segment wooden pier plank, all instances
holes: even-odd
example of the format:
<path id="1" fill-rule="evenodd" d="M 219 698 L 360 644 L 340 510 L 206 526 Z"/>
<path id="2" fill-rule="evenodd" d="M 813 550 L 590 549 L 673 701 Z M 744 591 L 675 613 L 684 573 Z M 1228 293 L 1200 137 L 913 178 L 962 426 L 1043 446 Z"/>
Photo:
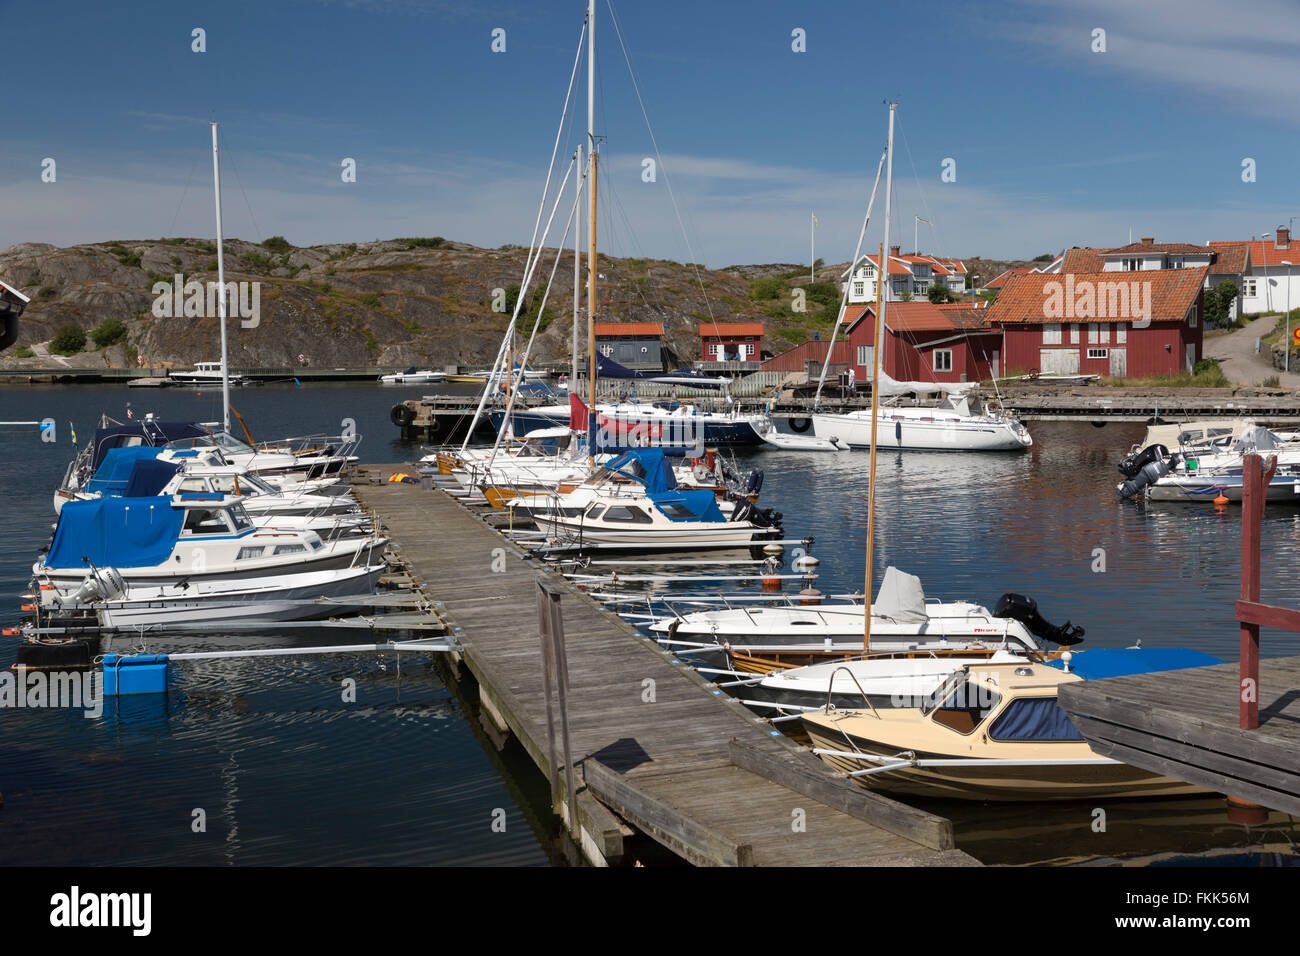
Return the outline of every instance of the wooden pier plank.
<path id="1" fill-rule="evenodd" d="M 734 764 L 732 756 L 733 737 L 761 756 L 754 765 L 778 765 L 793 749 L 789 743 L 769 736 L 770 727 L 742 705 L 720 693 L 691 668 L 674 662 L 659 647 L 568 583 L 561 603 L 569 672 L 569 722 L 575 762 L 591 769 L 590 789 L 618 813 L 693 862 L 721 865 L 972 865 L 976 861 L 958 850 L 937 850 Z M 536 578 L 540 567 L 453 498 L 409 483 L 358 485 L 356 495 L 381 516 L 401 558 L 466 646 L 465 661 L 505 722 L 545 773 L 549 759 L 536 609 Z M 932 844 L 949 822 L 905 807 Z M 795 808 L 805 814 L 806 831 L 791 829 Z M 842 779 L 824 767 L 827 786 L 843 786 Z M 389 473 L 411 467 L 383 466 Z"/>

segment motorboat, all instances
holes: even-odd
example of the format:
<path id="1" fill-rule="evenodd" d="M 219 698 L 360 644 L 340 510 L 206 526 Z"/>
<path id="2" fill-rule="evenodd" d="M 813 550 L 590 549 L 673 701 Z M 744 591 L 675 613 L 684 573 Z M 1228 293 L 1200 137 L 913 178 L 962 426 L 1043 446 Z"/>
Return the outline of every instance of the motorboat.
<path id="1" fill-rule="evenodd" d="M 1042 617 L 1033 599 L 1014 593 L 1003 594 L 993 611 L 972 602 L 927 599 L 919 579 L 892 566 L 887 568 L 871 608 L 871 634 L 869 646 L 864 646 L 865 604 L 858 602 L 770 605 L 702 611 L 661 617 L 648 627 L 656 639 L 675 652 L 693 656 L 723 654 L 735 670 L 758 673 L 869 654 L 914 657 L 990 656 L 1007 649 L 1018 653 L 1047 652 L 1050 645 L 1068 646 L 1082 641 L 1085 629 L 1069 622 L 1054 626 Z"/>
<path id="2" fill-rule="evenodd" d="M 1095 753 L 1058 703 L 1058 687 L 1079 680 L 1218 664 L 1218 659 L 1190 649 L 1087 649 L 1047 664 L 1021 661 L 968 664 L 953 673 L 921 708 L 867 708 L 802 713 L 801 721 L 819 757 L 863 786 L 910 795 L 985 801 L 1055 801 L 1170 796 L 1205 792 L 1180 780 L 1160 776 Z"/>
<path id="3" fill-rule="evenodd" d="M 819 452 L 850 451 L 851 447 L 847 442 L 837 436 L 829 437 L 819 437 L 815 435 L 798 434 L 780 431 L 769 416 L 763 416 L 750 423 L 763 444 L 782 451 Z"/>
<path id="4" fill-rule="evenodd" d="M 222 367 L 221 361 L 197 363 L 193 369 L 187 370 L 170 369 L 167 374 L 168 379 L 178 384 L 195 385 L 220 386 L 223 382 Z M 246 385 L 250 380 L 243 376 L 231 373 L 227 376 L 230 386 Z"/>
<path id="5" fill-rule="evenodd" d="M 1258 454 L 1274 459 L 1276 468 L 1265 490 L 1266 501 L 1300 503 L 1300 445 L 1248 420 L 1244 423 L 1209 426 L 1154 436 L 1156 440 L 1125 458 L 1118 467 L 1125 480 L 1116 486 L 1121 498 L 1144 497 L 1153 501 L 1203 502 L 1242 501 L 1244 456 Z M 1177 451 L 1172 451 L 1161 439 L 1174 440 Z"/>
<path id="6" fill-rule="evenodd" d="M 428 370 L 418 370 L 413 366 L 402 372 L 390 373 L 379 376 L 378 381 L 382 384 L 406 385 L 427 384 L 435 384 L 444 382 L 447 378 L 447 372 Z"/>
<path id="7" fill-rule="evenodd" d="M 342 537 L 324 540 L 315 531 L 257 527 L 246 513 L 242 496 L 188 493 L 165 497 L 109 497 L 86 501 L 69 501 L 62 507 L 50 547 L 33 566 L 43 604 L 55 602 L 78 591 L 96 569 L 114 568 L 128 586 L 165 586 L 181 581 L 225 581 L 381 564 L 386 539 L 377 535 L 368 538 Z"/>

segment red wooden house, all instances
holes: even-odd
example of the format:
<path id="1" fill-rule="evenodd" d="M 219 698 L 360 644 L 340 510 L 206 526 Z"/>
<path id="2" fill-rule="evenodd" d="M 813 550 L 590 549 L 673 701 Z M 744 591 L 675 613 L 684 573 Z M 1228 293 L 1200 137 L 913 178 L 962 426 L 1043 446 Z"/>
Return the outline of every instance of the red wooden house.
<path id="1" fill-rule="evenodd" d="M 1206 268 L 1116 271 L 1056 275 L 1036 273 L 1011 277 L 988 310 L 989 323 L 1003 335 L 1006 368 L 1064 374 L 1097 374 L 1115 377 L 1169 376 L 1192 368 L 1201 359 L 1203 292 Z"/>
<path id="2" fill-rule="evenodd" d="M 759 361 L 761 353 L 761 342 L 764 332 L 763 323 L 709 323 L 701 323 L 698 329 L 702 347 L 702 357 L 705 362 L 744 361 Z"/>

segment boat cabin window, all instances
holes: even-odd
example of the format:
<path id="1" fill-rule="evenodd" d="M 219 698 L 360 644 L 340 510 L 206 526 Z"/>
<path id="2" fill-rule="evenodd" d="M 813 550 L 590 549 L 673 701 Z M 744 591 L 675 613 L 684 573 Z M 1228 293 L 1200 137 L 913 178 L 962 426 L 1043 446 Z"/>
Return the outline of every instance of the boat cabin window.
<path id="1" fill-rule="evenodd" d="M 1011 702 L 990 728 L 989 735 L 992 740 L 1012 742 L 1078 741 L 1085 740 L 1066 713 L 1059 705 L 1056 697 L 1022 698 Z"/>
<path id="2" fill-rule="evenodd" d="M 242 547 L 238 553 L 236 560 L 244 560 L 262 557 L 265 550 L 265 546 L 259 546 L 255 547 Z"/>
<path id="3" fill-rule="evenodd" d="M 235 530 L 241 532 L 254 526 L 245 508 L 241 504 L 228 509 L 228 514 L 233 523 Z"/>
<path id="4" fill-rule="evenodd" d="M 289 544 L 287 545 L 280 545 L 276 546 L 273 553 L 277 555 L 305 552 L 306 550 L 305 546 L 301 544 Z"/>
<path id="5" fill-rule="evenodd" d="M 971 734 L 998 705 L 1002 697 L 994 688 L 983 682 L 963 679 L 944 688 L 937 697 L 941 702 L 931 710 L 933 720 L 962 734 Z"/>
<path id="6" fill-rule="evenodd" d="M 659 505 L 660 510 L 669 517 L 675 520 L 696 520 L 699 516 L 684 505 L 676 502 L 671 502 Z"/>
<path id="7" fill-rule="evenodd" d="M 652 523 L 651 517 L 640 508 L 632 506 L 616 506 L 608 509 L 604 516 L 605 521 L 646 524 Z"/>
<path id="8" fill-rule="evenodd" d="M 593 519 L 599 518 L 605 512 L 605 505 L 597 504 L 591 507 L 587 513 L 587 517 Z"/>
<path id="9" fill-rule="evenodd" d="M 200 535 L 227 534 L 232 530 L 227 521 L 225 511 L 193 508 L 187 511 L 181 534 Z"/>
<path id="10" fill-rule="evenodd" d="M 180 493 L 205 493 L 211 491 L 205 478 L 186 478 L 181 481 L 178 489 Z"/>

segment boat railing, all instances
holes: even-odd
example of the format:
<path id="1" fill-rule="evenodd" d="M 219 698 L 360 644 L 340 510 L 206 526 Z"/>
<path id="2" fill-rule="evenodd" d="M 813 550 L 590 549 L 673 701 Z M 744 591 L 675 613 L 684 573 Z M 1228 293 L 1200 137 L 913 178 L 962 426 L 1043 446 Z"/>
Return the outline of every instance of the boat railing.
<path id="1" fill-rule="evenodd" d="M 842 665 L 835 668 L 828 682 L 827 699 L 825 710 L 829 712 L 832 708 L 832 699 L 835 679 L 841 671 L 847 673 L 870 710 L 871 715 L 877 719 L 881 719 L 879 714 L 855 675 L 847 666 Z"/>

